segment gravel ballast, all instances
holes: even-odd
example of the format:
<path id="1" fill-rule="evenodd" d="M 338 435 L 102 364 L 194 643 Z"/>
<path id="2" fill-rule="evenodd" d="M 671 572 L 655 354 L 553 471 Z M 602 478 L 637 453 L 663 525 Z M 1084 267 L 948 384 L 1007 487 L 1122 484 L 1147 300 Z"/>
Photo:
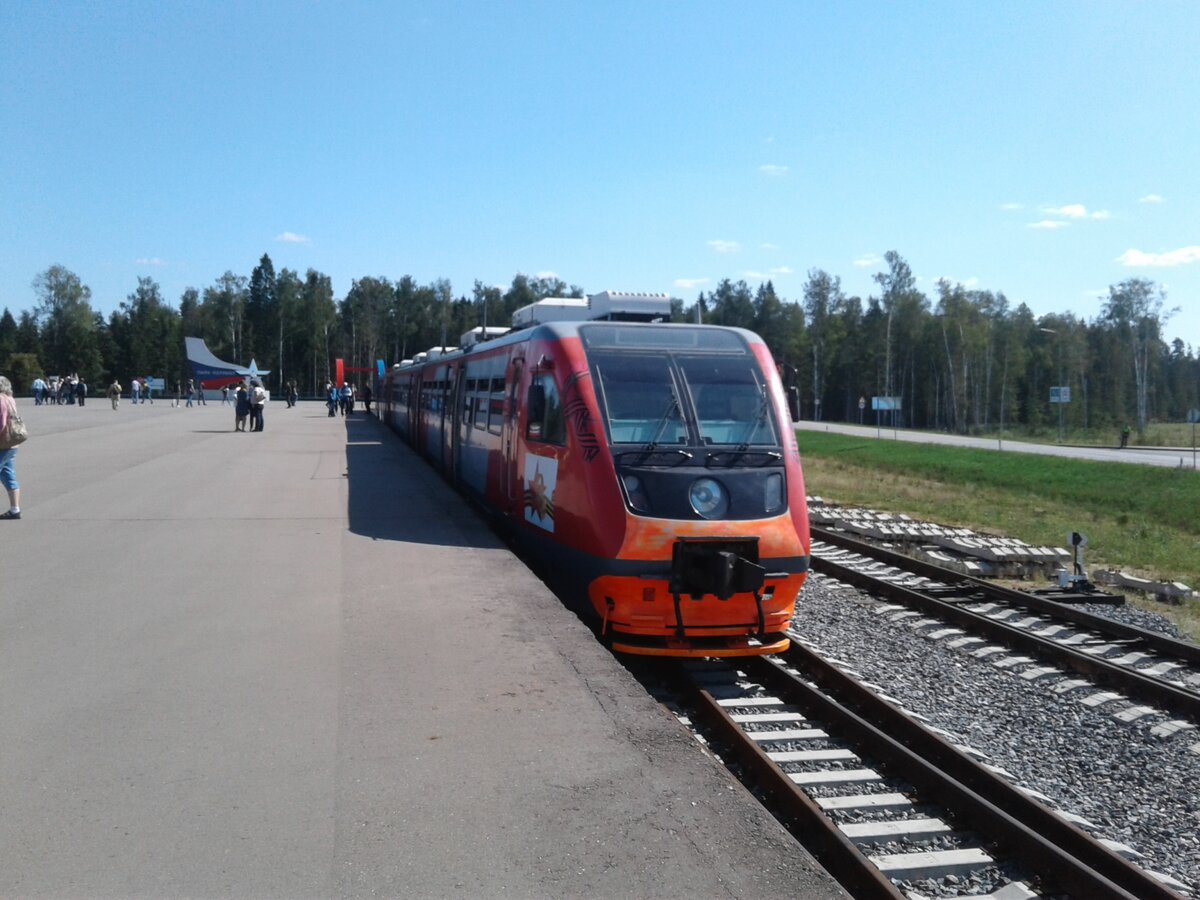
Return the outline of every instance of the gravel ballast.
<path id="1" fill-rule="evenodd" d="M 812 573 L 798 602 L 792 628 L 830 658 L 848 661 L 865 678 L 968 745 L 989 755 L 991 763 L 1011 772 L 1017 783 L 1047 795 L 1063 810 L 1083 817 L 1095 825 L 1094 836 L 1124 843 L 1143 855 L 1138 864 L 1181 880 L 1194 889 L 1200 885 L 1200 781 L 1200 732 L 1190 728 L 1163 739 L 1150 735 L 1150 728 L 1164 719 L 1155 716 L 1125 724 L 1112 716 L 1129 703 L 1089 707 L 1079 701 L 1096 690 L 1084 688 L 1057 695 L 1050 687 L 1062 678 L 1045 678 L 1031 682 L 1018 676 L 1029 665 L 1003 669 L 923 635 L 937 627 L 915 630 L 878 612 L 883 605 L 853 588 Z M 1138 624 L 1147 628 L 1149 613 L 1138 612 Z"/>

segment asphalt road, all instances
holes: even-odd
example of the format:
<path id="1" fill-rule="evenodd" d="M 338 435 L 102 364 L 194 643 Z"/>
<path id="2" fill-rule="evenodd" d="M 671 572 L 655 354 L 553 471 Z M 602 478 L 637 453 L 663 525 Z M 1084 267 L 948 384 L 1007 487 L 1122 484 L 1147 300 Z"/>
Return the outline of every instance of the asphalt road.
<path id="1" fill-rule="evenodd" d="M 1087 460 L 1160 466 L 1174 468 L 1197 469 L 1198 455 L 1190 448 L 1144 448 L 1130 447 L 1125 449 L 1075 445 L 1050 445 L 1016 441 L 969 437 L 933 432 L 849 425 L 837 423 L 802 421 L 793 424 L 800 431 L 821 431 L 860 436 L 865 438 L 968 447 L 1003 452 L 1024 453 Z"/>

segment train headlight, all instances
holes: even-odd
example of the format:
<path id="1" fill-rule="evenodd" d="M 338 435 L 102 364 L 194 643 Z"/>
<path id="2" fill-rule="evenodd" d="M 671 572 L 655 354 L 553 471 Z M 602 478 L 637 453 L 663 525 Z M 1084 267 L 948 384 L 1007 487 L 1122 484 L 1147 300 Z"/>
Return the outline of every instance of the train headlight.
<path id="1" fill-rule="evenodd" d="M 764 505 L 767 513 L 778 511 L 783 505 L 783 475 L 779 473 L 771 473 L 767 478 L 765 485 Z"/>
<path id="2" fill-rule="evenodd" d="M 729 502 L 727 494 L 719 482 L 710 478 L 699 478 L 691 486 L 689 492 L 689 500 L 693 509 L 697 514 L 706 519 L 715 519 L 724 517 L 728 509 Z"/>

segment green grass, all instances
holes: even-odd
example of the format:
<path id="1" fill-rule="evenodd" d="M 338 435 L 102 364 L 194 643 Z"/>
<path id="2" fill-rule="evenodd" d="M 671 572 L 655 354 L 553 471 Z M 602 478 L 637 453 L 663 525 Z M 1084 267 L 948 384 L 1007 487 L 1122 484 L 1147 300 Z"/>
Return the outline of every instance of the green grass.
<path id="1" fill-rule="evenodd" d="M 1200 472 L 1126 464 L 1068 460 L 1051 457 L 858 438 L 829 433 L 803 431 L 796 434 L 804 462 L 807 492 L 834 502 L 866 506 L 1021 539 L 1036 545 L 1065 546 L 1068 532 L 1079 531 L 1087 536 L 1086 567 L 1112 567 L 1158 580 L 1181 581 L 1200 591 Z M 1191 635 L 1200 634 L 1200 601 L 1194 600 L 1179 608 L 1153 607 L 1159 612 L 1169 612 Z"/>
<path id="2" fill-rule="evenodd" d="M 1192 464 L 1190 455 L 1193 445 L 1193 436 L 1200 442 L 1200 426 L 1193 432 L 1193 426 L 1185 423 L 1161 422 L 1150 422 L 1142 436 L 1135 431 L 1131 432 L 1129 443 L 1131 447 L 1167 447 L 1178 448 L 1185 457 L 1187 464 Z M 994 439 L 1001 437 L 1006 440 L 1051 444 L 1057 443 L 1059 436 L 1056 422 L 1050 421 L 1037 428 L 1007 426 L 1000 435 L 995 428 L 972 429 L 971 436 Z M 1119 444 L 1120 428 L 1110 427 L 1085 429 L 1068 427 L 1063 437 L 1066 444 L 1116 448 Z"/>

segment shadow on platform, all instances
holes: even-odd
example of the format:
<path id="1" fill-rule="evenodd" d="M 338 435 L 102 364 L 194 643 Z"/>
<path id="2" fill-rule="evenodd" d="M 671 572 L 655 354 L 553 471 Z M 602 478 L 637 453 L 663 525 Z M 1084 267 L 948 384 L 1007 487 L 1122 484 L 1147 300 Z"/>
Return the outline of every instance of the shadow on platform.
<path id="1" fill-rule="evenodd" d="M 503 544 L 465 499 L 451 488 L 431 466 L 372 415 L 357 412 L 343 420 L 347 437 L 346 454 L 349 489 L 348 515 L 350 532 L 374 539 L 426 544 L 499 549 Z"/>

